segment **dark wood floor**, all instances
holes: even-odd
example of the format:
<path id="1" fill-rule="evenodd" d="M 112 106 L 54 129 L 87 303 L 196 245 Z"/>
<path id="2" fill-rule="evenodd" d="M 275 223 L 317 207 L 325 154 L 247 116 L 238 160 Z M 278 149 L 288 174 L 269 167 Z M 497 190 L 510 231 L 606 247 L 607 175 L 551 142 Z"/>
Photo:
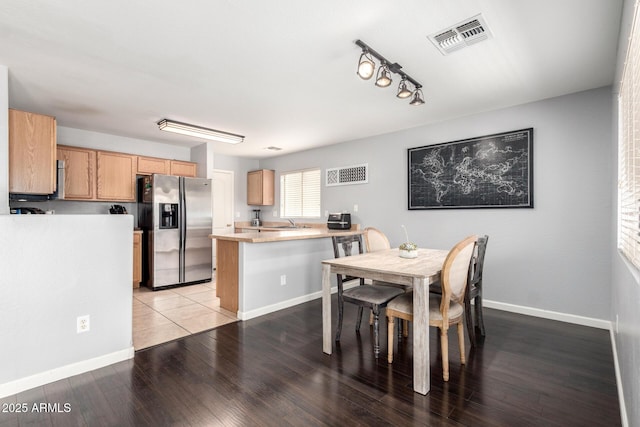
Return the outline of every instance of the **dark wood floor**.
<path id="1" fill-rule="evenodd" d="M 468 426 L 620 426 L 619 408 L 610 340 L 607 331 L 485 309 L 487 336 L 482 346 L 472 350 L 467 347 L 468 364 L 460 366 L 454 330 L 450 331 L 451 380 L 443 383 L 437 332 L 431 329 L 431 391 L 426 397 L 412 392 L 412 364 L 410 339 L 400 344 L 394 363 L 388 366 L 385 358 L 374 360 L 371 349 L 370 332 L 366 327 L 358 337 L 353 330 L 355 311 L 350 304 L 345 311 L 346 321 L 341 344 L 331 357 L 322 353 L 320 299 L 253 320 L 226 325 L 217 329 L 137 352 L 134 359 L 40 387 L 0 400 L 2 410 L 26 403 L 27 413 L 0 412 L 0 427 L 23 425 L 154 426 L 176 425 L 185 426 L 311 426 L 316 425 L 349 426 L 409 425 Z M 32 412 L 34 404 L 49 403 L 49 412 Z M 382 326 L 381 336 L 386 337 L 386 326 Z"/>

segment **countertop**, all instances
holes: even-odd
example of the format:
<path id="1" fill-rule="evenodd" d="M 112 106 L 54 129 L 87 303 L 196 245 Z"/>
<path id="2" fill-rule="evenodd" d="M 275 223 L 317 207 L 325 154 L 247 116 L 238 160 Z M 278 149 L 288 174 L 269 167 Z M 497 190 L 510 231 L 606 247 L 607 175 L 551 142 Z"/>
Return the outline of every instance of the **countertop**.
<path id="1" fill-rule="evenodd" d="M 252 243 L 260 243 L 284 241 L 323 238 L 327 238 L 335 236 L 344 236 L 358 234 L 362 234 L 363 230 L 331 230 L 324 228 L 301 228 L 297 229 L 291 229 L 283 231 L 256 231 L 241 233 L 222 234 L 220 235 L 212 234 L 208 237 L 215 239 Z"/>

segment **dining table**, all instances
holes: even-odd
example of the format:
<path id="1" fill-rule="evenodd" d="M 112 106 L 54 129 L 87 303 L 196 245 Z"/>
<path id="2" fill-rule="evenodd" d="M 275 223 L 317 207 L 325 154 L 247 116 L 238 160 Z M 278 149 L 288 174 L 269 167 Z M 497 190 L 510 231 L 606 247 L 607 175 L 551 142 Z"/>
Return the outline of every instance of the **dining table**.
<path id="1" fill-rule="evenodd" d="M 331 275 L 338 274 L 409 286 L 413 288 L 413 377 L 414 391 L 421 394 L 427 394 L 430 388 L 429 327 L 429 285 L 436 282 L 440 279 L 440 273 L 448 251 L 437 249 L 417 248 L 417 257 L 411 258 L 400 257 L 400 251 L 396 248 L 322 261 L 322 298 L 323 352 L 331 356 L 333 347 L 331 298 L 332 284 Z"/>

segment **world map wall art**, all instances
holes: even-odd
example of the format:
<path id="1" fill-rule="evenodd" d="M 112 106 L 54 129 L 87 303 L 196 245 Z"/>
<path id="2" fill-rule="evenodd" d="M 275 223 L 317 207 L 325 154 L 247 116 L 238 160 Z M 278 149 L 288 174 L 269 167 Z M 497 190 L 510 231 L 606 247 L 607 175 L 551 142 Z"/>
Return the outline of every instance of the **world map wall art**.
<path id="1" fill-rule="evenodd" d="M 533 128 L 408 149 L 409 197 L 409 209 L 484 208 L 533 208 Z"/>

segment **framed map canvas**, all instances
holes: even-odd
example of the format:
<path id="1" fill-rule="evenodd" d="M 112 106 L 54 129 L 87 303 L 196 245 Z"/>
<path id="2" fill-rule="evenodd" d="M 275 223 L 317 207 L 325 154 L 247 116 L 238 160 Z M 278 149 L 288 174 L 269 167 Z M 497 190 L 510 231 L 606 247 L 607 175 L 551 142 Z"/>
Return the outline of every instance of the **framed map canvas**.
<path id="1" fill-rule="evenodd" d="M 533 128 L 408 149 L 409 209 L 484 208 L 533 208 Z"/>

